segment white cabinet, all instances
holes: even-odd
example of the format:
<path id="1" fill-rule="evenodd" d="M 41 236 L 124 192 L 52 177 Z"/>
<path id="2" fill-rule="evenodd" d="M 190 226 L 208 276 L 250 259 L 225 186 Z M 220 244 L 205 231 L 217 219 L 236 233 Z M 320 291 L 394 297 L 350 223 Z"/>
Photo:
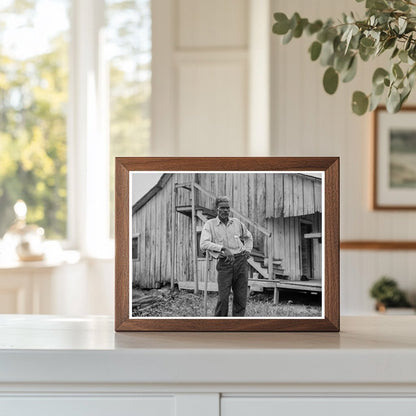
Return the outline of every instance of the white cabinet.
<path id="1" fill-rule="evenodd" d="M 30 412 L 32 416 L 55 414 L 62 416 L 109 416 L 122 414 L 154 416 L 276 416 L 280 415 L 303 416 L 362 416 L 416 416 L 416 316 L 393 316 L 347 317 L 341 319 L 341 333 L 115 333 L 113 320 L 105 317 L 86 317 L 70 318 L 42 315 L 0 315 L 0 415 L 15 416 Z"/>
<path id="2" fill-rule="evenodd" d="M 416 413 L 416 398 L 358 398 L 354 397 L 350 398 L 331 398 L 327 397 L 313 398 L 304 398 L 300 397 L 292 398 L 258 397 L 242 397 L 236 398 L 224 397 L 221 402 L 221 416 L 250 416 L 257 415 L 266 416 L 289 415 L 328 416 L 348 416 L 355 415 L 359 416 L 363 415 L 368 416 L 389 416 L 393 415 L 408 416 L 414 416 Z"/>
<path id="3" fill-rule="evenodd" d="M 166 397 L 103 397 L 91 395 L 87 397 L 71 396 L 62 397 L 56 396 L 42 396 L 40 397 L 26 397 L 4 398 L 0 399 L 0 404 L 1 414 L 9 416 L 21 416 L 28 413 L 32 415 L 87 416 L 117 416 L 121 415 L 148 416 L 175 416 L 174 396 Z"/>

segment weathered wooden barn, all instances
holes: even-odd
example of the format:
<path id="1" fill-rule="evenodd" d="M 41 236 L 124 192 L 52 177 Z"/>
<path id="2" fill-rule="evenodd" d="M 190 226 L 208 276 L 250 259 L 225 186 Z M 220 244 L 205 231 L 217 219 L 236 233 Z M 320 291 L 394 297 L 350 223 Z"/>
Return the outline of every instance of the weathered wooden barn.
<path id="1" fill-rule="evenodd" d="M 180 288 L 203 288 L 207 276 L 209 290 L 216 290 L 216 279 L 215 260 L 205 258 L 199 247 L 199 239 L 203 224 L 206 220 L 215 216 L 215 196 L 226 195 L 231 199 L 232 214 L 244 222 L 253 235 L 254 243 L 253 257 L 250 261 L 252 277 L 267 287 L 267 281 L 279 279 L 288 283 L 309 280 L 319 283 L 322 276 L 322 254 L 321 231 L 322 195 L 320 178 L 299 173 L 236 173 L 164 173 L 157 184 L 132 207 L 132 241 L 133 283 L 143 288 L 152 288 L 167 284 L 178 284 Z"/>

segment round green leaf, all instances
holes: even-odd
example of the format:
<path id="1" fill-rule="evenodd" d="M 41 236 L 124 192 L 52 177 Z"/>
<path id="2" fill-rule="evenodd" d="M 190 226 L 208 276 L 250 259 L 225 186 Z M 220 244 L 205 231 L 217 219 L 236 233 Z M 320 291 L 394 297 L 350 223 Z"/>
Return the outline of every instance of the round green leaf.
<path id="1" fill-rule="evenodd" d="M 404 75 L 402 70 L 399 64 L 394 64 L 392 68 L 392 72 L 395 77 L 395 78 L 399 79 L 403 78 Z"/>
<path id="2" fill-rule="evenodd" d="M 375 48 L 366 47 L 364 46 L 360 43 L 359 48 L 359 54 L 361 58 L 364 62 L 367 62 L 370 58 L 370 57 L 374 55 L 376 50 Z"/>
<path id="3" fill-rule="evenodd" d="M 352 102 L 352 109 L 354 113 L 358 115 L 362 115 L 366 113 L 369 103 L 368 97 L 362 92 L 360 91 L 356 91 L 353 93 Z"/>
<path id="4" fill-rule="evenodd" d="M 384 49 L 388 49 L 393 47 L 396 43 L 396 38 L 394 37 L 390 38 L 387 38 L 387 39 L 384 43 L 383 45 Z"/>
<path id="5" fill-rule="evenodd" d="M 360 42 L 360 45 L 366 48 L 371 48 L 373 47 L 375 43 L 374 39 L 365 37 L 363 37 Z"/>
<path id="6" fill-rule="evenodd" d="M 293 36 L 293 30 L 289 30 L 283 37 L 282 42 L 284 45 L 289 43 L 292 40 Z"/>
<path id="7" fill-rule="evenodd" d="M 333 67 L 328 67 L 324 74 L 323 81 L 323 85 L 326 92 L 331 95 L 335 93 L 337 89 L 339 77 L 337 72 L 335 71 Z"/>
<path id="8" fill-rule="evenodd" d="M 395 58 L 398 54 L 399 52 L 399 48 L 395 47 L 392 54 L 390 59 L 391 59 Z"/>
<path id="9" fill-rule="evenodd" d="M 328 31 L 324 29 L 317 34 L 317 40 L 321 42 L 322 43 L 326 42 L 328 39 Z"/>
<path id="10" fill-rule="evenodd" d="M 314 61 L 318 59 L 321 52 L 322 46 L 320 42 L 316 41 L 314 41 L 311 45 L 309 49 L 311 60 Z"/>
<path id="11" fill-rule="evenodd" d="M 386 105 L 386 107 L 389 113 L 396 113 L 400 108 L 401 99 L 399 91 L 395 88 L 392 88 L 390 93 L 387 98 Z"/>
<path id="12" fill-rule="evenodd" d="M 310 24 L 309 25 L 306 30 L 307 30 L 308 34 L 312 35 L 313 34 L 318 32 L 323 26 L 323 22 L 320 20 L 316 20 L 316 21 Z"/>
<path id="13" fill-rule="evenodd" d="M 381 96 L 383 94 L 385 86 L 384 87 L 384 83 L 382 83 L 375 86 L 373 84 L 373 95 L 376 96 Z"/>
<path id="14" fill-rule="evenodd" d="M 403 104 L 407 99 L 410 94 L 411 90 L 412 89 L 407 89 L 402 92 L 400 96 L 400 103 L 399 110 L 400 110 Z"/>
<path id="15" fill-rule="evenodd" d="M 301 21 L 301 17 L 300 17 L 299 13 L 295 12 L 292 16 L 289 22 L 290 27 L 293 31 L 295 29 L 300 22 Z"/>
<path id="16" fill-rule="evenodd" d="M 383 68 L 377 68 L 374 72 L 372 79 L 372 82 L 374 86 L 381 84 L 385 83 L 384 82 L 385 77 L 389 75 L 388 71 Z"/>
<path id="17" fill-rule="evenodd" d="M 370 98 L 369 109 L 370 112 L 376 109 L 378 105 L 380 102 L 382 95 L 379 95 L 371 94 Z"/>
<path id="18" fill-rule="evenodd" d="M 366 5 L 367 8 L 372 9 L 380 10 L 380 11 L 385 9 L 389 7 L 388 6 L 385 0 L 367 0 Z"/>
<path id="19" fill-rule="evenodd" d="M 320 64 L 323 66 L 329 66 L 333 64 L 334 60 L 334 46 L 332 41 L 326 41 L 322 46 L 322 48 L 320 56 Z"/>
<path id="20" fill-rule="evenodd" d="M 404 49 L 407 50 L 410 48 L 413 38 L 413 33 L 411 33 L 408 37 L 405 44 Z"/>
<path id="21" fill-rule="evenodd" d="M 408 61 L 408 54 L 406 50 L 401 50 L 398 55 L 400 60 L 405 63 L 409 62 Z"/>
<path id="22" fill-rule="evenodd" d="M 352 57 L 347 70 L 344 74 L 342 80 L 345 83 L 350 82 L 355 76 L 357 72 L 357 61 L 356 56 L 354 56 Z"/>
<path id="23" fill-rule="evenodd" d="M 275 17 L 276 22 L 273 26 L 273 33 L 281 35 L 283 35 L 287 33 L 290 27 L 289 24 L 289 20 L 285 14 L 280 12 L 274 14 L 274 19 Z"/>
<path id="24" fill-rule="evenodd" d="M 406 76 L 408 76 L 408 80 L 410 89 L 412 89 L 414 85 L 416 77 L 415 73 L 411 73 Z"/>
<path id="25" fill-rule="evenodd" d="M 410 8 L 402 1 L 404 0 L 394 0 L 393 5 L 393 7 L 399 10 L 404 11 L 406 11 Z"/>
<path id="26" fill-rule="evenodd" d="M 409 48 L 408 53 L 409 57 L 413 60 L 416 60 L 416 45 L 414 45 Z"/>
<path id="27" fill-rule="evenodd" d="M 293 34 L 295 38 L 298 38 L 302 36 L 303 30 L 307 27 L 308 23 L 308 20 L 306 19 L 298 19 L 297 22 L 296 26 L 293 30 Z"/>

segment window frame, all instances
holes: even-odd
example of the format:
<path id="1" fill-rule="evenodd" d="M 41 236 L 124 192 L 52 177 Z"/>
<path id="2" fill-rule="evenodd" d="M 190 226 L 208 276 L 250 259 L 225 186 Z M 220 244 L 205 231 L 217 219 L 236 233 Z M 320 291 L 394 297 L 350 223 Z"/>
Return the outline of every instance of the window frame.
<path id="1" fill-rule="evenodd" d="M 67 217 L 66 238 L 58 241 L 65 250 L 77 250 L 85 258 L 109 259 L 114 258 L 114 238 L 110 238 L 110 184 L 109 83 L 109 67 L 106 55 L 106 0 L 69 0 L 69 56 L 68 105 L 66 115 L 67 153 Z M 151 0 L 153 19 L 153 1 Z"/>

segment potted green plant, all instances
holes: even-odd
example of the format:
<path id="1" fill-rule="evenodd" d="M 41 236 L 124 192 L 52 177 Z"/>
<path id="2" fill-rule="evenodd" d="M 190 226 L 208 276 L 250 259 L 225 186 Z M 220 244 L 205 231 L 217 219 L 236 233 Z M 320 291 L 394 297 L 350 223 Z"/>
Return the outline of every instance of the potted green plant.
<path id="1" fill-rule="evenodd" d="M 358 18 L 353 13 L 345 14 L 337 19 L 330 18 L 326 21 L 318 20 L 312 22 L 296 13 L 290 18 L 280 12 L 274 13 L 273 33 L 283 36 L 283 43 L 287 44 L 294 38 L 298 38 L 305 34 L 312 36 L 314 40 L 309 47 L 309 53 L 312 61 L 319 61 L 322 66 L 326 68 L 323 78 L 323 84 L 325 91 L 329 94 L 334 94 L 338 87 L 339 81 L 348 82 L 354 78 L 357 72 L 357 65 L 360 60 L 366 62 L 375 57 L 385 54 L 389 54 L 389 64 L 381 66 L 375 70 L 372 80 L 372 90 L 369 94 L 359 91 L 354 91 L 352 99 L 352 109 L 355 114 L 362 115 L 376 108 L 385 93 L 387 110 L 392 113 L 398 112 L 414 87 L 416 76 L 416 0 L 365 0 L 365 7 L 365 18 Z M 364 0 L 356 0 L 359 4 Z"/>
<path id="2" fill-rule="evenodd" d="M 407 299 L 404 292 L 400 288 L 395 280 L 386 276 L 383 276 L 373 284 L 370 290 L 370 296 L 376 300 L 376 310 L 380 312 L 385 312 L 387 308 L 408 308 L 412 306 Z"/>

